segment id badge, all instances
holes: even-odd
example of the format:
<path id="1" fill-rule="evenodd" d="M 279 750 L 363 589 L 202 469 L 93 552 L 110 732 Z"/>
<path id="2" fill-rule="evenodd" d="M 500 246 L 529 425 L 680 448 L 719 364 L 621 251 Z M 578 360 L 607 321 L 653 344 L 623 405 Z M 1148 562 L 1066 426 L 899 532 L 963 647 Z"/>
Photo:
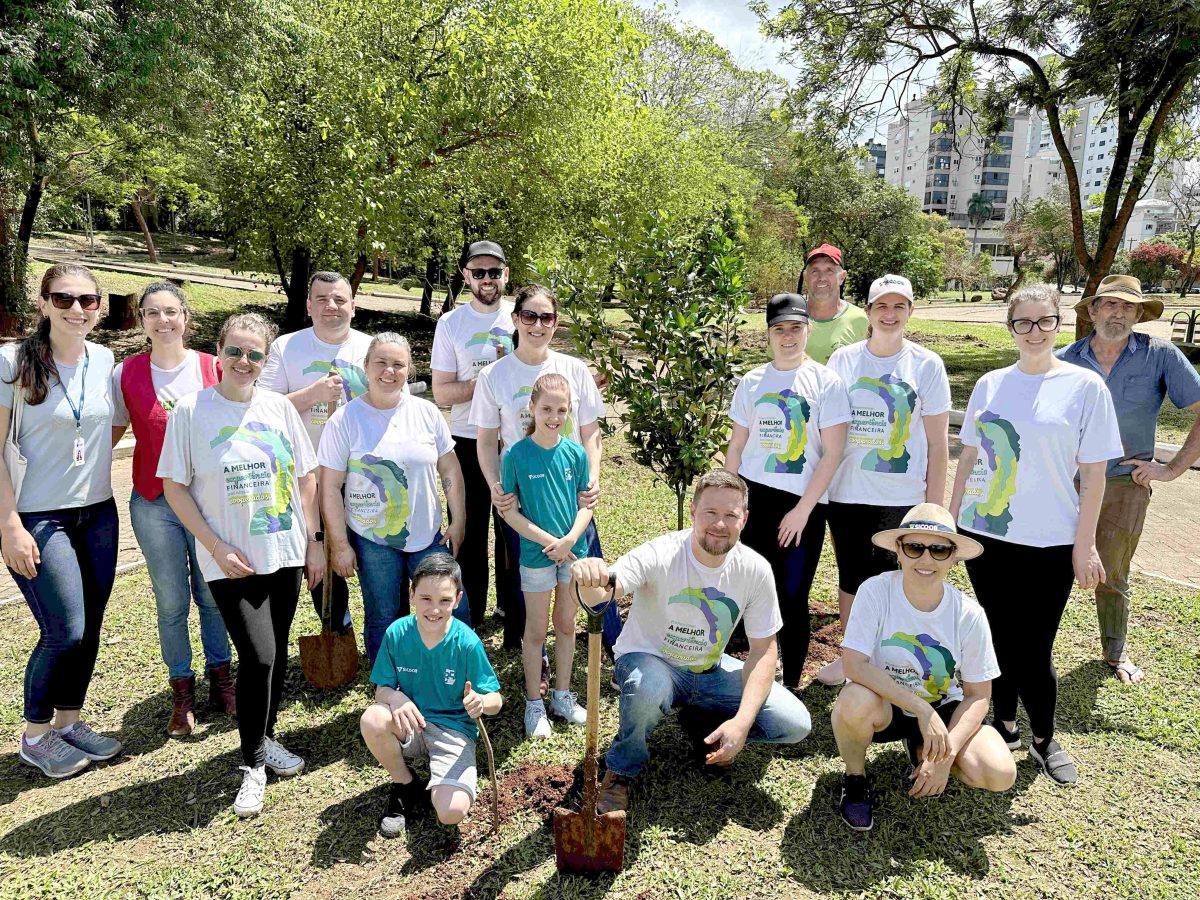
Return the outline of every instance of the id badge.
<path id="1" fill-rule="evenodd" d="M 85 441 L 81 434 L 78 433 L 73 443 L 72 462 L 73 467 L 79 467 L 84 465 L 85 461 Z"/>

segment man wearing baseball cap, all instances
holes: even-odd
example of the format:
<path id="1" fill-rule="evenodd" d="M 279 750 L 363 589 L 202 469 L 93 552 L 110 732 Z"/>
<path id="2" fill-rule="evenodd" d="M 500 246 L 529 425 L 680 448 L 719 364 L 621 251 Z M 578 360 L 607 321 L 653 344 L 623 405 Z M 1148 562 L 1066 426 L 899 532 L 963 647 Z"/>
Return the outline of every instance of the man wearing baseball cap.
<path id="1" fill-rule="evenodd" d="M 839 248 L 824 242 L 808 253 L 799 289 L 806 293 L 811 326 L 806 352 L 813 360 L 825 364 L 835 349 L 860 341 L 866 337 L 868 318 L 864 310 L 841 299 L 841 287 L 848 275 L 842 267 L 842 254 Z"/>
<path id="2" fill-rule="evenodd" d="M 1096 371 L 1105 379 L 1114 400 L 1124 451 L 1123 456 L 1109 461 L 1105 491 L 1095 541 L 1106 576 L 1095 592 L 1104 658 L 1122 684 L 1136 684 L 1143 679 L 1143 671 L 1129 659 L 1126 644 L 1131 593 L 1127 578 L 1144 523 L 1153 481 L 1170 481 L 1187 471 L 1200 455 L 1200 417 L 1194 420 L 1184 445 L 1167 465 L 1154 461 L 1157 416 L 1165 397 L 1195 415 L 1200 414 L 1200 377 L 1178 348 L 1167 342 L 1132 330 L 1135 324 L 1159 319 L 1163 311 L 1163 302 L 1143 296 L 1138 278 L 1115 274 L 1102 279 L 1095 295 L 1081 300 L 1075 307 L 1077 314 L 1094 322 L 1092 334 L 1057 352 L 1061 359 Z"/>

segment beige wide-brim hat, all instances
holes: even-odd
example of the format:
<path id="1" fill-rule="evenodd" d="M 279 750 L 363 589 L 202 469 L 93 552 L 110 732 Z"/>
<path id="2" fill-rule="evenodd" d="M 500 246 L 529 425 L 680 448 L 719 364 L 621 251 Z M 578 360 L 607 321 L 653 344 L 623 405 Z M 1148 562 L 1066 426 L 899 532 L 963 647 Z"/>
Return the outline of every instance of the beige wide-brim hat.
<path id="1" fill-rule="evenodd" d="M 955 545 L 956 549 L 954 559 L 959 560 L 973 559 L 983 553 L 983 547 L 978 541 L 958 533 L 952 515 L 944 508 L 934 503 L 922 503 L 912 508 L 905 514 L 900 527 L 881 531 L 872 536 L 872 541 L 874 545 L 888 551 L 897 552 L 896 542 L 903 537 L 910 534 L 928 535 L 933 534 L 941 535 Z"/>
<path id="2" fill-rule="evenodd" d="M 1077 313 L 1090 321 L 1090 305 L 1093 300 L 1104 297 L 1111 297 L 1120 299 L 1139 305 L 1139 314 L 1138 323 L 1156 320 L 1162 316 L 1164 309 L 1163 301 L 1144 297 L 1139 279 L 1125 275 L 1111 275 L 1102 279 L 1094 295 L 1082 299 L 1073 306 Z"/>

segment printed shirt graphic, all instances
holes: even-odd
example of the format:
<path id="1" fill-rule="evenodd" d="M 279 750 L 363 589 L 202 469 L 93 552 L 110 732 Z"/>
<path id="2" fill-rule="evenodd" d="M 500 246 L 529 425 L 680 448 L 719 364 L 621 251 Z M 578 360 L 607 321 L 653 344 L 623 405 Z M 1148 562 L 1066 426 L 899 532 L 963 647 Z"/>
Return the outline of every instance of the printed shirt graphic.
<path id="1" fill-rule="evenodd" d="M 822 455 L 821 429 L 847 422 L 850 417 L 850 402 L 844 385 L 838 376 L 826 366 L 808 360 L 793 371 L 780 371 L 770 363 L 745 374 L 735 391 L 730 410 L 730 419 L 750 431 L 738 471 L 742 477 L 802 496 Z"/>
<path id="2" fill-rule="evenodd" d="M 414 702 L 426 720 L 440 726 L 466 735 L 475 741 L 478 737 L 477 727 L 461 704 L 465 683 L 470 680 L 473 690 L 481 695 L 500 690 L 500 685 L 480 639 L 470 627 L 453 617 L 447 635 L 430 650 L 421 639 L 414 614 L 394 621 L 388 628 L 371 672 L 370 681 L 377 685 L 400 690 Z"/>
<path id="3" fill-rule="evenodd" d="M 439 318 L 437 322 L 431 356 L 431 368 L 435 371 L 453 373 L 457 381 L 467 381 L 477 376 L 486 366 L 513 351 L 512 336 L 514 326 L 512 322 L 513 303 L 502 299 L 493 312 L 479 313 L 468 303 L 457 307 Z M 469 422 L 471 401 L 452 405 L 450 420 L 450 429 L 453 436 L 475 439 L 477 427 Z"/>
<path id="4" fill-rule="evenodd" d="M 986 616 L 979 604 L 946 582 L 942 600 L 934 610 L 926 612 L 914 608 L 904 593 L 902 572 L 894 571 L 870 578 L 859 589 L 848 621 L 843 647 L 862 653 L 896 682 L 933 706 L 963 699 L 962 684 L 989 681 L 1000 675 Z"/>
<path id="5" fill-rule="evenodd" d="M 526 437 L 510 448 L 503 457 L 501 476 L 503 491 L 516 493 L 522 514 L 541 529 L 557 537 L 565 536 L 573 526 L 578 508 L 577 491 L 590 479 L 587 455 L 579 444 L 561 438 L 554 448 L 547 450 L 535 442 L 532 437 Z M 529 568 L 545 568 L 555 564 L 544 552 L 542 546 L 522 536 L 520 540 L 520 565 Z M 581 559 L 587 556 L 587 539 L 582 534 L 571 549 L 576 557 Z"/>
<path id="6" fill-rule="evenodd" d="M 152 363 L 150 365 L 152 384 L 159 401 L 165 411 L 170 412 L 181 397 L 197 392 L 203 388 L 203 379 L 200 367 L 200 358 L 195 352 L 189 351 L 186 360 L 174 369 L 162 369 Z M 124 362 L 117 364 L 112 376 L 112 390 L 114 410 L 113 426 L 128 426 L 131 420 L 125 404 L 121 381 Z"/>
<path id="7" fill-rule="evenodd" d="M 1100 375 L 1080 367 L 1062 364 L 1041 375 L 1024 374 L 1015 365 L 987 373 L 974 387 L 959 435 L 964 445 L 978 448 L 978 458 L 966 481 L 958 522 L 961 529 L 1028 546 L 1043 547 L 1073 544 L 1080 502 L 1073 482 L 1080 463 L 1107 461 L 1121 451 L 1121 441 L 1111 396 Z"/>
<path id="8" fill-rule="evenodd" d="M 525 428 L 529 420 L 528 404 L 532 386 L 541 375 L 551 373 L 563 375 L 570 385 L 572 394 L 568 420 L 561 431 L 563 437 L 581 443 L 579 429 L 596 421 L 604 414 L 604 401 L 586 364 L 574 357 L 552 351 L 541 366 L 526 366 L 515 354 L 506 356 L 483 369 L 478 376 L 470 416 L 470 423 L 478 427 L 499 428 L 502 443 L 507 449 L 525 437 Z"/>
<path id="9" fill-rule="evenodd" d="M 829 489 L 829 499 L 843 503 L 894 506 L 912 505 L 925 501 L 928 445 L 922 417 L 943 414 L 951 407 L 950 389 L 944 365 L 939 355 L 906 340 L 900 352 L 884 359 L 869 352 L 865 341 L 835 351 L 828 365 L 848 387 L 851 413 L 845 453 Z"/>
<path id="10" fill-rule="evenodd" d="M 347 527 L 369 541 L 413 553 L 431 546 L 442 525 L 442 505 L 437 483 L 437 460 L 455 447 L 448 426 L 438 408 L 423 398 L 405 395 L 394 410 L 379 410 L 361 396 L 335 412 L 323 431 L 317 461 L 328 469 L 345 472 L 345 508 Z"/>
<path id="11" fill-rule="evenodd" d="M 258 383 L 262 387 L 284 394 L 302 389 L 325 377 L 335 368 L 343 379 L 343 396 L 336 402 L 317 403 L 302 415 L 312 446 L 319 446 L 322 430 L 332 413 L 366 391 L 365 357 L 372 336 L 352 329 L 346 341 L 338 346 L 318 340 L 312 327 L 278 337 L 271 347 L 271 351 Z"/>
<path id="12" fill-rule="evenodd" d="M 771 568 L 764 558 L 741 542 L 732 549 L 718 569 L 701 565 L 692 553 L 690 529 L 667 534 L 636 547 L 616 561 L 612 568 L 623 587 L 634 595 L 627 622 L 613 650 L 618 657 L 626 653 L 645 652 L 661 658 L 678 667 L 700 672 L 718 663 L 734 627 L 744 614 L 747 636 L 757 639 L 774 635 L 782 625 Z"/>
<path id="13" fill-rule="evenodd" d="M 224 398 L 213 387 L 181 398 L 170 415 L 157 475 L 188 486 L 203 516 L 221 540 L 241 551 L 257 574 L 269 574 L 283 567 L 304 565 L 307 546 L 307 530 L 298 490 L 298 479 L 316 468 L 315 455 L 296 409 L 281 395 L 258 389 L 249 403 L 235 403 Z M 197 555 L 206 581 L 225 578 L 208 549 L 197 541 Z"/>

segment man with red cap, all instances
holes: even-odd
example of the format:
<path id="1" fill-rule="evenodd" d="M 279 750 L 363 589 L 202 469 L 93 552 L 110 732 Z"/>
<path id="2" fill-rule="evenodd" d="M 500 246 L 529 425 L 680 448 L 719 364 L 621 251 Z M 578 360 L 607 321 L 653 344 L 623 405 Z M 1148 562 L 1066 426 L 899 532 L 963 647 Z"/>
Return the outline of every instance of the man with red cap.
<path id="1" fill-rule="evenodd" d="M 808 253 L 799 291 L 806 293 L 811 327 L 806 350 L 808 356 L 824 365 L 835 349 L 866 339 L 868 317 L 862 309 L 841 299 L 841 287 L 848 273 L 842 267 L 842 254 L 839 248 L 824 242 Z"/>

